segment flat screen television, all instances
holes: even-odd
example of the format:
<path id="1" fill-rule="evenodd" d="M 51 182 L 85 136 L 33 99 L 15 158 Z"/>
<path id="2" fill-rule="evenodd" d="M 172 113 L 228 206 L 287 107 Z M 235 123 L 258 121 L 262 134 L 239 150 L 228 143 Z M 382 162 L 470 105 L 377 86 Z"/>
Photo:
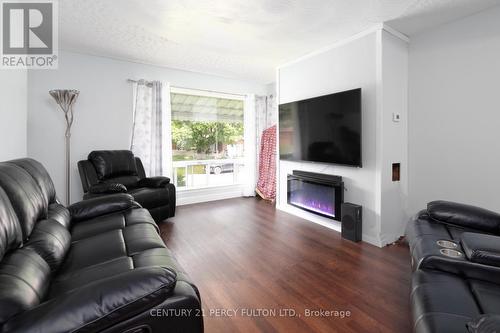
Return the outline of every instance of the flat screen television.
<path id="1" fill-rule="evenodd" d="M 339 164 L 358 167 L 362 167 L 361 141 L 362 133 L 361 88 L 279 105 L 279 147 L 280 159 L 284 160 L 317 162 Z"/>

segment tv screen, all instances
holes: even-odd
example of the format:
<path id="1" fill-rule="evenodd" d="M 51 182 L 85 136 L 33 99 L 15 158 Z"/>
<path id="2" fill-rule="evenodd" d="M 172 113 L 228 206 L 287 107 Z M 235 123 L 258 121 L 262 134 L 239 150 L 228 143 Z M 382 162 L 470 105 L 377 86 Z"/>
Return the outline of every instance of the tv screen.
<path id="1" fill-rule="evenodd" d="M 362 127 L 361 116 L 361 88 L 279 105 L 279 147 L 280 159 L 285 160 L 318 162 L 338 164 L 360 167 L 362 166 L 361 147 L 361 131 Z"/>

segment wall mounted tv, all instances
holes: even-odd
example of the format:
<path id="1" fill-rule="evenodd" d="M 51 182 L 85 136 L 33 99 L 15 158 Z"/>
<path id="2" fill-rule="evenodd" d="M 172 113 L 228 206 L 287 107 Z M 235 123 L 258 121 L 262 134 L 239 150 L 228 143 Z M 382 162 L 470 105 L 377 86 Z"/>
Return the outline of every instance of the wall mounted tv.
<path id="1" fill-rule="evenodd" d="M 294 102 L 279 105 L 279 147 L 280 159 L 285 160 L 319 162 L 362 167 L 361 140 L 362 134 L 361 88 L 350 90 Z"/>

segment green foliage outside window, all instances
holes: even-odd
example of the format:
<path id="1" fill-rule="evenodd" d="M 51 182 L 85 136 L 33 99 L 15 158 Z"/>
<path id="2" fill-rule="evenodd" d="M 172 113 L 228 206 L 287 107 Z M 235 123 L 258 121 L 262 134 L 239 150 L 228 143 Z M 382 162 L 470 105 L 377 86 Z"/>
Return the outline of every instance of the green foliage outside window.
<path id="1" fill-rule="evenodd" d="M 193 151 L 199 154 L 209 154 L 214 153 L 226 145 L 230 145 L 242 141 L 244 132 L 243 127 L 243 123 L 239 122 L 221 122 L 172 120 L 172 140 L 175 150 Z M 183 159 L 185 158 L 176 158 L 174 153 L 174 160 Z"/>

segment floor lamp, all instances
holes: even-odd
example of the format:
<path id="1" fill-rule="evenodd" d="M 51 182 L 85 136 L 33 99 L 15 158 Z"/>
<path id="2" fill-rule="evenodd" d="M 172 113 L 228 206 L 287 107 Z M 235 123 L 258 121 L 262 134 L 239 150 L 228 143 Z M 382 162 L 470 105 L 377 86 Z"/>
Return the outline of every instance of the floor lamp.
<path id="1" fill-rule="evenodd" d="M 50 90 L 49 94 L 53 97 L 64 113 L 66 124 L 65 138 L 66 158 L 66 204 L 69 205 L 70 203 L 70 155 L 71 151 L 70 149 L 71 127 L 73 123 L 73 106 L 76 101 L 79 94 L 78 90 L 62 90 Z"/>

